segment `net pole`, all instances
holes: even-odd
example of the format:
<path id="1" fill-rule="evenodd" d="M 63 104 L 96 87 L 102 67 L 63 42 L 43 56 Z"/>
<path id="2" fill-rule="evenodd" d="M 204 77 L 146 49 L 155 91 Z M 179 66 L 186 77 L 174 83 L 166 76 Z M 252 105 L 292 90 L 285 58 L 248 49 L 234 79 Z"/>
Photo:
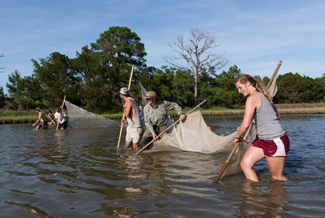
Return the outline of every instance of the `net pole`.
<path id="1" fill-rule="evenodd" d="M 177 123 L 181 121 L 179 118 L 177 121 L 176 121 L 172 124 L 166 129 L 157 136 L 157 138 L 158 138 L 165 133 L 172 127 L 177 124 Z M 196 109 L 201 105 L 207 101 L 205 100 L 203 101 L 195 107 L 185 114 L 185 117 Z M 134 154 L 136 155 L 140 153 L 141 152 L 153 142 L 156 140 L 154 139 L 147 144 L 141 149 L 136 153 Z"/>
<path id="2" fill-rule="evenodd" d="M 226 161 L 221 170 L 216 178 L 216 181 L 220 181 L 219 180 L 223 173 L 226 169 L 229 163 L 237 149 L 240 143 L 238 142 L 237 142 L 231 152 Z"/>
<path id="3" fill-rule="evenodd" d="M 277 74 L 279 69 L 282 64 L 282 60 L 280 60 L 271 78 L 266 88 L 269 89 L 269 88 Z"/>
<path id="4" fill-rule="evenodd" d="M 124 123 L 122 121 L 123 120 L 125 119 L 124 110 L 123 112 L 123 117 L 122 115 L 121 125 L 119 136 L 118 140 L 117 149 L 120 147 L 120 143 L 123 130 L 123 127 Z M 134 66 L 135 65 L 132 65 L 132 69 L 131 70 L 129 82 L 128 86 L 128 90 L 130 90 L 131 83 L 133 74 Z"/>

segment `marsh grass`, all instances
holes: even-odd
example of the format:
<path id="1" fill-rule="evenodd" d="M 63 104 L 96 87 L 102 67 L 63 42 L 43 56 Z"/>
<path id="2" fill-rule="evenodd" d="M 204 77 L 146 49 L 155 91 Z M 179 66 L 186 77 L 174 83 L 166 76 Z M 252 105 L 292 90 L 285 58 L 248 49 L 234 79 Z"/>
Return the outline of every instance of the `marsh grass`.
<path id="1" fill-rule="evenodd" d="M 37 118 L 37 116 L 33 115 L 35 116 L 29 116 L 23 115 L 25 116 L 7 116 L 5 117 L 1 116 L 0 119 L 0 124 L 7 124 L 24 123 L 31 123 L 35 122 L 35 121 Z"/>
<path id="2" fill-rule="evenodd" d="M 325 103 L 315 103 L 311 104 L 307 103 L 302 103 L 300 104 L 277 104 L 276 106 L 281 114 L 325 114 Z M 33 123 L 37 118 L 37 114 L 33 111 L 14 111 L 0 110 L 0 124 L 28 123 Z M 199 108 L 203 116 L 219 116 L 240 115 L 244 115 L 244 109 L 229 109 L 221 107 L 215 107 L 210 109 L 205 109 Z M 101 114 L 99 115 L 109 119 L 122 119 L 122 113 L 106 114 Z M 177 113 L 173 110 L 168 113 L 172 117 L 178 117 Z M 183 108 L 183 113 L 185 114 L 193 108 Z"/>

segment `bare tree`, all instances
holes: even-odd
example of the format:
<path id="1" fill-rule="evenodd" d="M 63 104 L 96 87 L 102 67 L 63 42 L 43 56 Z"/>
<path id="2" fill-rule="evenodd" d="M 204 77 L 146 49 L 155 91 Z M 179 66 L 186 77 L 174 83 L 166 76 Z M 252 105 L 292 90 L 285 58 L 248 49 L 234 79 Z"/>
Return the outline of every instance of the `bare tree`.
<path id="1" fill-rule="evenodd" d="M 215 54 L 213 49 L 219 47 L 214 36 L 211 36 L 208 32 L 195 28 L 189 31 L 191 37 L 185 42 L 184 37 L 180 36 L 177 37 L 172 45 L 170 43 L 169 45 L 173 50 L 173 51 L 177 53 L 177 57 L 164 57 L 165 61 L 175 67 L 179 69 L 187 69 L 194 78 L 194 96 L 195 106 L 198 102 L 198 84 L 200 79 L 205 76 L 210 75 L 215 75 L 217 71 L 226 66 L 228 61 L 224 56 L 224 54 Z M 185 60 L 188 66 L 185 67 L 175 62 L 180 60 Z"/>

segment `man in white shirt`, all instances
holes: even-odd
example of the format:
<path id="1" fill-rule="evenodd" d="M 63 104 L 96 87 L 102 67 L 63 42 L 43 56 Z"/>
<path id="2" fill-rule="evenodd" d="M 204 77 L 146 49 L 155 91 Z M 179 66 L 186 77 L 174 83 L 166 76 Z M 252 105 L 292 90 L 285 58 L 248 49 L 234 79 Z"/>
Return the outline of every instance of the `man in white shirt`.
<path id="1" fill-rule="evenodd" d="M 61 129 L 62 130 L 66 129 L 67 125 L 67 117 L 66 113 L 59 108 L 56 109 L 55 118 L 57 122 L 57 126 L 58 125 L 57 129 Z"/>

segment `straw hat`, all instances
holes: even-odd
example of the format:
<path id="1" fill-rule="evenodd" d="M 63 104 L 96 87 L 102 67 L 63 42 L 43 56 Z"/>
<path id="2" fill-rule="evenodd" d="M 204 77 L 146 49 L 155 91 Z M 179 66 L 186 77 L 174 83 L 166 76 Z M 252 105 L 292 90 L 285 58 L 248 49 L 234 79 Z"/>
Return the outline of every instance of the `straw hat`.
<path id="1" fill-rule="evenodd" d="M 143 96 L 143 98 L 148 99 L 153 98 L 157 98 L 156 92 L 152 91 L 148 91 L 146 94 L 146 96 Z"/>

